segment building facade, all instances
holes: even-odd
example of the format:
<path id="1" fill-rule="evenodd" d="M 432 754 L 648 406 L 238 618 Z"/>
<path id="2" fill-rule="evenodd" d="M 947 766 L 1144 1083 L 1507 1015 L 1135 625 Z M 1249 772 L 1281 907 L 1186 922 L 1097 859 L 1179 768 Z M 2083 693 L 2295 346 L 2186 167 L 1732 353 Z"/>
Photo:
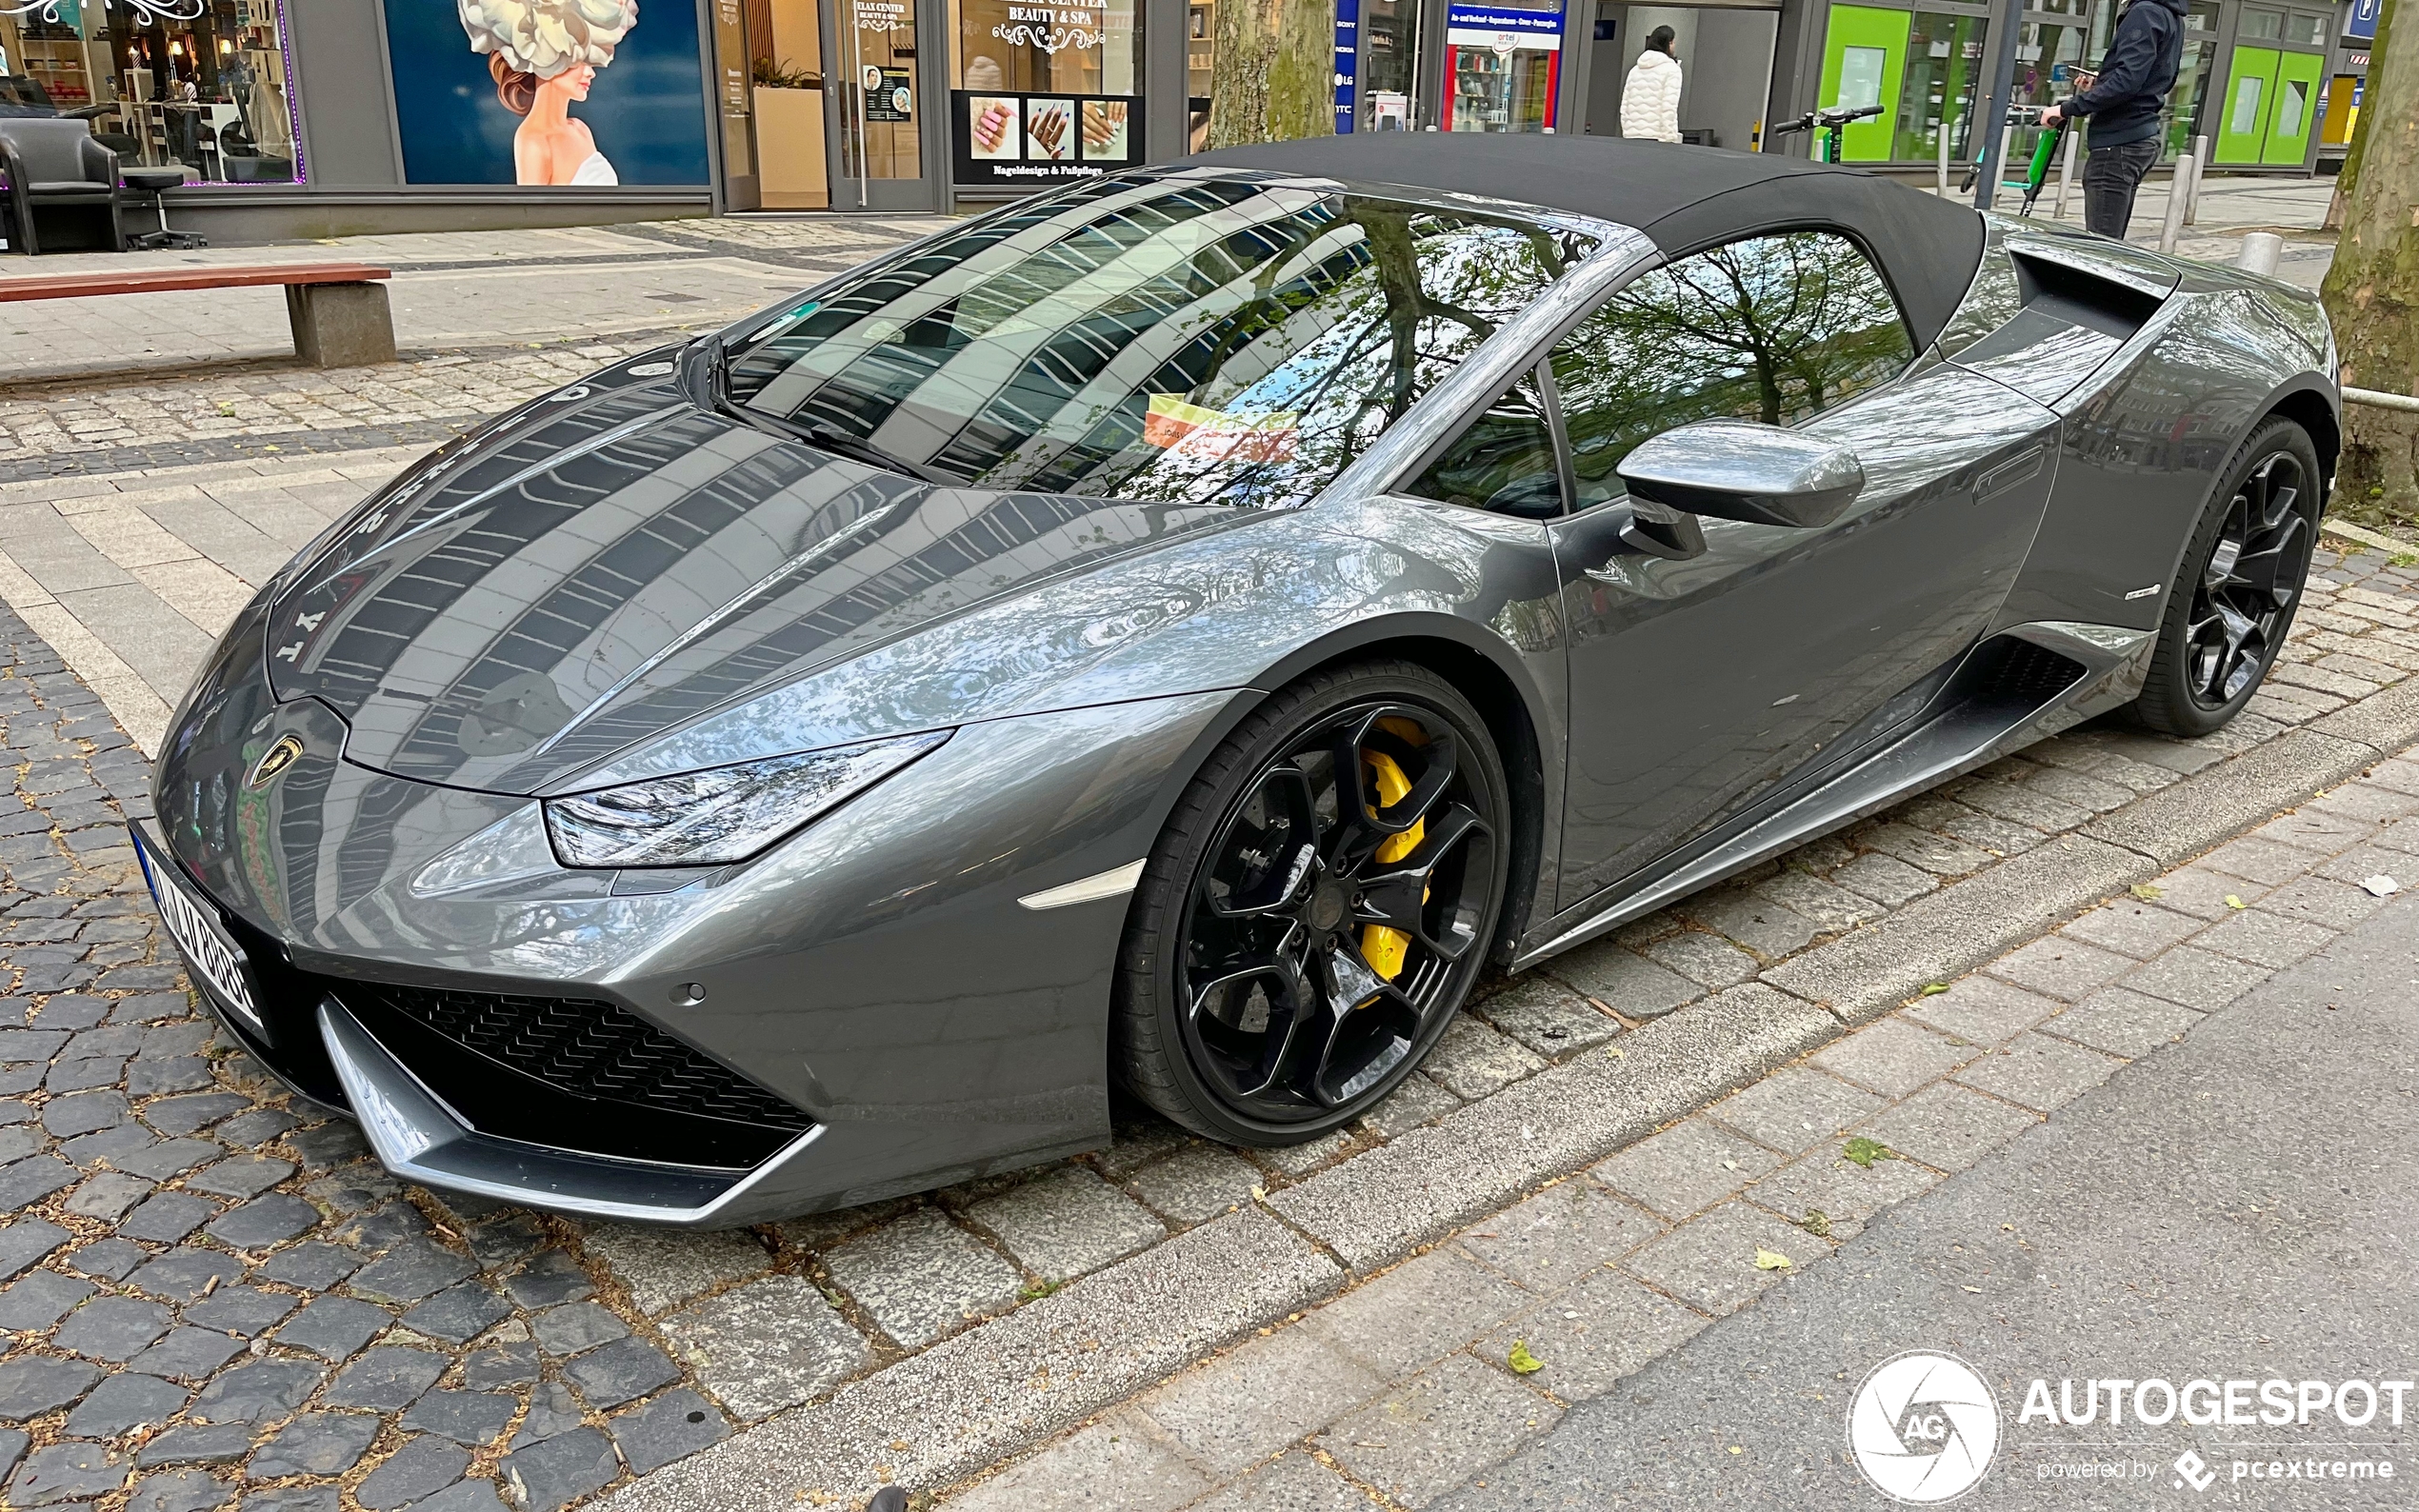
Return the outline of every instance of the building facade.
<path id="1" fill-rule="evenodd" d="M 127 162 L 186 167 L 179 220 L 226 240 L 397 229 L 597 222 L 760 209 L 915 210 L 975 205 L 1207 145 L 1222 0 L 0 0 L 0 111 L 82 113 Z M 1769 0 L 1714 5 L 1589 0 L 1339 0 L 1334 46 L 1335 129 L 1617 132 L 1622 89 L 1647 35 L 1669 26 L 1686 73 L 1680 125 L 1690 142 L 1748 150 L 1808 150 L 1771 127 L 1821 105 L 1883 104 L 1886 112 L 1847 131 L 1846 160 L 1919 171 L 1978 151 L 1975 113 L 1990 52 L 1991 7 L 1967 0 Z M 2349 135 L 2377 0 L 2190 0 L 2184 68 L 2170 105 L 2169 153 L 2206 133 L 2219 170 L 2309 173 Z M 2038 106 L 2068 93 L 2071 71 L 2103 52 L 2121 0 L 2044 0 L 2025 12 L 2018 43 L 2018 99 Z"/>

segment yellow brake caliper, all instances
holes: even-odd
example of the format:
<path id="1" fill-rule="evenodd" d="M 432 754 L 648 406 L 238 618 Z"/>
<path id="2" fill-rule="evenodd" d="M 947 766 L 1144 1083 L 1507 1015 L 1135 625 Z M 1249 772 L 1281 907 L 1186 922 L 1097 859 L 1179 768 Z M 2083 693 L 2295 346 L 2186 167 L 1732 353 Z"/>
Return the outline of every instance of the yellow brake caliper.
<path id="1" fill-rule="evenodd" d="M 1403 971 L 1411 937 L 1407 931 L 1373 924 L 1364 925 L 1361 944 L 1362 956 L 1375 972 L 1391 982 Z M 1394 760 L 1381 752 L 1366 751 L 1362 754 L 1381 806 L 1391 807 L 1411 791 L 1411 783 Z M 1391 864 L 1412 854 L 1424 838 L 1424 822 L 1418 822 L 1409 829 L 1383 842 L 1373 855 L 1377 863 Z M 1409 720 L 1390 718 L 1380 721 L 1380 727 L 1413 745 L 1426 745 L 1424 733 Z"/>

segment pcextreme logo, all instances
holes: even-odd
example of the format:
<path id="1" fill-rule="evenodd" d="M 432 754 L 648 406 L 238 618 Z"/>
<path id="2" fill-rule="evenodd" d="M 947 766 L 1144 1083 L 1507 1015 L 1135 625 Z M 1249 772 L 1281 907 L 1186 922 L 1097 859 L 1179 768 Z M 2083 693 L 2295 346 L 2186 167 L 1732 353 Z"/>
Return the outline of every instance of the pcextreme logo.
<path id="1" fill-rule="evenodd" d="M 1953 1355 L 1911 1350 L 1881 1363 L 1863 1380 L 1852 1400 L 1847 1423 L 1851 1459 L 1869 1483 L 1885 1496 L 1906 1504 L 1933 1505 L 1955 1500 L 1981 1482 L 1998 1445 L 2000 1422 L 1994 1396 L 1979 1374 Z"/>

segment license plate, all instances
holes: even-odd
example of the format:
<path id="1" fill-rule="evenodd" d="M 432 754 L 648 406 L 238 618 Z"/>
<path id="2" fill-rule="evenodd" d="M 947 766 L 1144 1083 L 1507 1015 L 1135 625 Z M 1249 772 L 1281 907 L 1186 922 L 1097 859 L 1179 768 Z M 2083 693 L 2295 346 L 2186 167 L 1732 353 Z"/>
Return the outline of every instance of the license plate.
<path id="1" fill-rule="evenodd" d="M 233 1009 L 253 1028 L 265 1034 L 267 1029 L 250 993 L 241 951 L 228 932 L 204 905 L 190 897 L 165 860 L 153 861 L 148 846 L 138 842 L 136 851 L 163 921 L 190 965 L 222 1003 Z"/>

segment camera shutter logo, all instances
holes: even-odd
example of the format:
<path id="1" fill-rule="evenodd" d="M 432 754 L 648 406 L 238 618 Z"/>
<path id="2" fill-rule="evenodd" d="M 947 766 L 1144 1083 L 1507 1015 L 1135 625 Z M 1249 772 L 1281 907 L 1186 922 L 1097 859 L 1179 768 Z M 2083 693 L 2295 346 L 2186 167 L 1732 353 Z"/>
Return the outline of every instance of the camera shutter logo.
<path id="1" fill-rule="evenodd" d="M 285 770 L 304 754 L 304 743 L 295 735 L 290 733 L 280 737 L 256 762 L 248 776 L 248 786 L 259 787 Z"/>
<path id="2" fill-rule="evenodd" d="M 1979 1374 L 1954 1356 L 1921 1351 L 1898 1355 L 1877 1365 L 1862 1383 L 1851 1403 L 1848 1423 L 1849 1446 L 1856 1466 L 1874 1488 L 1896 1502 L 1919 1505 L 1939 1504 L 1959 1497 L 1981 1482 L 1994 1455 L 2001 1425 L 1993 1395 Z"/>

